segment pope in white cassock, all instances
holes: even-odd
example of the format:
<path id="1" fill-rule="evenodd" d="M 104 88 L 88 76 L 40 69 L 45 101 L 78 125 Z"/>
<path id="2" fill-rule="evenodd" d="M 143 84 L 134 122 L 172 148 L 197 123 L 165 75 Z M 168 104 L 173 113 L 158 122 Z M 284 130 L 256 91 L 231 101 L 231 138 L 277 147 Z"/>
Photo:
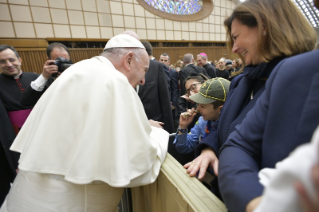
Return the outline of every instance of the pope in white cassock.
<path id="1" fill-rule="evenodd" d="M 21 153 L 19 164 L 19 172 L 7 197 L 0 211 L 18 212 L 23 211 L 41 212 L 48 211 L 70 212 L 93 211 L 115 211 L 122 195 L 124 187 L 133 187 L 153 183 L 156 179 L 166 155 L 169 134 L 162 129 L 151 127 L 144 111 L 141 101 L 133 87 L 144 83 L 144 77 L 149 65 L 149 59 L 144 47 L 138 40 L 128 34 L 121 34 L 110 39 L 101 55 L 75 64 L 65 71 L 50 87 L 44 94 L 34 108 L 10 149 Z"/>

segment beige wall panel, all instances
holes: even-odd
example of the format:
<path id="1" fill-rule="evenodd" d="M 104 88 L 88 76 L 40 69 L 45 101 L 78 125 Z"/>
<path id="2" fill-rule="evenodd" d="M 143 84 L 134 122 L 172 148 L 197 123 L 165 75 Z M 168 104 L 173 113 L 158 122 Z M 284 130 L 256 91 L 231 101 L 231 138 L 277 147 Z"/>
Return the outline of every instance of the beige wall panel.
<path id="1" fill-rule="evenodd" d="M 203 32 L 209 32 L 209 24 L 203 24 Z"/>
<path id="2" fill-rule="evenodd" d="M 30 5 L 35 6 L 49 7 L 48 6 L 48 2 L 45 0 L 29 0 L 30 4 Z"/>
<path id="3" fill-rule="evenodd" d="M 215 40 L 215 34 L 214 33 L 210 33 L 210 40 L 216 41 Z"/>
<path id="4" fill-rule="evenodd" d="M 99 26 L 99 22 L 98 20 L 97 13 L 88 12 L 84 12 L 85 22 L 86 25 Z"/>
<path id="5" fill-rule="evenodd" d="M 98 0 L 96 1 L 97 5 L 97 11 L 103 13 L 110 13 L 110 10 L 109 1 L 103 0 Z"/>
<path id="6" fill-rule="evenodd" d="M 135 18 L 136 22 L 136 28 L 145 29 L 146 28 L 145 19 L 146 18 L 137 17 Z"/>
<path id="7" fill-rule="evenodd" d="M 71 28 L 71 32 L 72 38 L 87 38 L 86 35 L 86 30 L 84 26 L 77 26 L 71 25 L 70 28 Z"/>
<path id="8" fill-rule="evenodd" d="M 209 23 L 214 24 L 215 22 L 214 23 L 214 18 L 215 16 L 214 15 L 210 15 L 209 18 Z"/>
<path id="9" fill-rule="evenodd" d="M 51 13 L 52 21 L 53 23 L 62 24 L 67 24 L 69 23 L 68 18 L 66 11 L 67 10 L 59 9 L 51 9 Z"/>
<path id="10" fill-rule="evenodd" d="M 215 18 L 215 24 L 222 24 L 222 20 L 220 16 L 215 16 L 214 20 Z"/>
<path id="11" fill-rule="evenodd" d="M 156 29 L 155 24 L 155 19 L 151 18 L 147 18 L 146 21 L 147 30 L 148 29 Z"/>
<path id="12" fill-rule="evenodd" d="M 221 41 L 226 41 L 226 34 L 221 34 L 221 39 L 220 37 Z"/>
<path id="13" fill-rule="evenodd" d="M 14 26 L 16 34 L 18 38 L 32 38 L 36 37 L 33 25 L 32 23 L 22 23 L 14 22 Z"/>
<path id="14" fill-rule="evenodd" d="M 222 4 L 220 2 L 225 0 L 214 0 L 214 5 L 216 6 L 220 6 Z"/>
<path id="15" fill-rule="evenodd" d="M 135 16 L 139 16 L 144 17 L 145 15 L 144 11 L 145 11 L 143 7 L 139 5 L 135 4 L 134 3 L 134 8 Z"/>
<path id="16" fill-rule="evenodd" d="M 196 40 L 200 40 L 199 41 L 203 40 L 203 33 L 196 33 Z"/>
<path id="17" fill-rule="evenodd" d="M 189 22 L 189 31 L 194 31 L 192 32 L 196 31 L 196 23 L 194 22 Z"/>
<path id="18" fill-rule="evenodd" d="M 164 29 L 165 28 L 164 25 L 164 20 L 162 19 L 155 19 L 156 21 L 156 29 Z"/>
<path id="19" fill-rule="evenodd" d="M 181 23 L 182 29 L 182 31 L 188 31 L 189 29 L 189 23 L 187 22 L 183 22 Z"/>
<path id="20" fill-rule="evenodd" d="M 203 23 L 209 23 L 209 17 L 207 17 L 203 19 Z"/>
<path id="21" fill-rule="evenodd" d="M 155 18 L 155 15 L 146 10 L 145 11 L 145 16 L 151 18 Z"/>
<path id="22" fill-rule="evenodd" d="M 7 0 L 0 0 L 0 3 L 7 3 Z"/>
<path id="23" fill-rule="evenodd" d="M 94 27 L 88 26 L 86 27 L 87 33 L 87 37 L 90 38 L 100 38 L 100 32 L 99 27 Z"/>
<path id="24" fill-rule="evenodd" d="M 113 28 L 113 30 L 114 36 L 119 34 L 123 32 L 124 30 L 125 32 L 124 28 Z"/>
<path id="25" fill-rule="evenodd" d="M 226 1 L 228 0 L 222 0 L 221 3 L 221 7 L 226 7 Z"/>
<path id="26" fill-rule="evenodd" d="M 18 4 L 29 5 L 29 4 L 28 0 L 8 0 L 8 3 L 14 4 Z"/>
<path id="27" fill-rule="evenodd" d="M 182 33 L 181 37 L 182 35 L 182 40 L 186 40 L 185 41 L 189 40 L 189 32 L 185 31 L 184 33 L 182 30 Z"/>
<path id="28" fill-rule="evenodd" d="M 133 2 L 132 0 L 122 0 L 122 2 L 134 3 Z"/>
<path id="29" fill-rule="evenodd" d="M 122 15 L 112 15 L 112 22 L 114 27 L 124 27 L 124 20 Z"/>
<path id="30" fill-rule="evenodd" d="M 54 24 L 54 29 L 55 37 L 60 38 L 60 37 L 63 38 L 71 38 L 70 30 L 69 25 L 60 25 Z"/>
<path id="31" fill-rule="evenodd" d="M 52 8 L 58 8 L 65 9 L 66 7 L 65 1 L 63 0 L 49 0 L 49 6 Z"/>
<path id="32" fill-rule="evenodd" d="M 157 30 L 157 39 L 160 40 L 166 40 L 165 31 L 161 30 Z"/>
<path id="33" fill-rule="evenodd" d="M 173 21 L 173 24 L 174 30 L 181 30 L 181 22 L 179 22 Z"/>
<path id="34" fill-rule="evenodd" d="M 66 0 L 66 4 L 68 9 L 78 10 L 82 10 L 82 7 L 81 0 Z"/>
<path id="35" fill-rule="evenodd" d="M 209 41 L 209 37 L 210 39 L 209 34 L 210 33 L 203 33 L 203 40 L 205 41 Z"/>
<path id="36" fill-rule="evenodd" d="M 102 39 L 108 39 L 114 36 L 113 33 L 113 28 L 109 27 L 100 27 Z"/>
<path id="37" fill-rule="evenodd" d="M 123 9 L 124 15 L 129 15 L 134 16 L 134 9 L 133 4 L 123 3 Z"/>
<path id="38" fill-rule="evenodd" d="M 154 30 L 147 30 L 147 34 L 148 40 L 156 40 L 157 39 L 156 35 L 156 31 Z"/>
<path id="39" fill-rule="evenodd" d="M 211 24 L 209 26 L 209 32 L 211 33 L 215 33 L 215 25 Z"/>
<path id="40" fill-rule="evenodd" d="M 221 37 L 220 34 L 215 34 L 215 37 L 216 41 L 221 41 Z"/>
<path id="41" fill-rule="evenodd" d="M 221 8 L 219 7 L 215 7 L 214 11 L 213 9 L 213 14 L 217 15 L 221 15 Z"/>
<path id="42" fill-rule="evenodd" d="M 14 5 L 10 5 L 10 9 L 13 21 L 19 21 L 32 22 L 32 19 L 29 6 L 22 6 Z"/>
<path id="43" fill-rule="evenodd" d="M 195 32 L 191 32 L 189 33 L 190 39 L 190 40 L 195 41 L 196 39 L 196 33 Z"/>
<path id="44" fill-rule="evenodd" d="M 97 11 L 96 7 L 95 0 L 82 0 L 82 5 L 83 11 L 88 11 L 95 12 Z"/>
<path id="45" fill-rule="evenodd" d="M 120 2 L 116 2 L 110 1 L 110 3 L 111 13 L 116 14 L 123 14 L 122 8 L 122 4 Z"/>
<path id="46" fill-rule="evenodd" d="M 174 40 L 174 35 L 173 31 L 166 31 L 166 40 Z"/>
<path id="47" fill-rule="evenodd" d="M 0 4 L 0 12 L 1 10 L 0 15 L 0 20 L 5 20 L 6 22 L 6 20 L 10 21 L 11 19 L 9 11 L 9 8 L 7 4 Z"/>
<path id="48" fill-rule="evenodd" d="M 225 8 L 221 8 L 221 15 L 222 17 L 226 17 L 227 16 Z"/>
<path id="49" fill-rule="evenodd" d="M 125 27 L 129 27 L 133 28 L 137 27 L 135 25 L 135 19 L 133 17 L 129 16 L 124 16 Z M 135 31 L 134 29 L 133 31 Z"/>
<path id="50" fill-rule="evenodd" d="M 15 35 L 13 27 L 12 22 L 0 22 L 0 28 L 2 29 L 6 29 L 4 30 L 0 30 L 0 37 L 9 37 L 7 38 L 11 37 L 9 38 L 13 37 L 11 38 L 15 37 Z"/>
<path id="51" fill-rule="evenodd" d="M 170 20 L 165 19 L 164 21 L 165 23 L 165 29 L 168 30 L 173 30 L 173 22 Z"/>
<path id="52" fill-rule="evenodd" d="M 197 21 L 196 26 L 196 32 L 203 32 L 203 24 L 202 23 L 198 23 Z"/>
<path id="53" fill-rule="evenodd" d="M 35 23 L 37 24 L 34 24 L 36 32 L 37 38 L 53 38 L 54 36 L 52 24 L 41 24 Z"/>
<path id="54" fill-rule="evenodd" d="M 49 9 L 47 8 L 35 7 L 31 7 L 32 15 L 34 22 L 51 23 L 51 19 Z"/>
<path id="55" fill-rule="evenodd" d="M 104 14 L 100 13 L 98 14 L 100 26 L 112 26 L 112 22 L 111 15 L 109 14 Z M 133 18 L 131 17 L 130 17 L 131 19 Z"/>
<path id="56" fill-rule="evenodd" d="M 137 29 L 136 31 L 140 39 L 146 39 L 144 40 L 148 39 L 147 36 L 146 30 L 142 29 Z"/>
<path id="57" fill-rule="evenodd" d="M 181 31 L 174 31 L 174 40 L 182 40 Z"/>
<path id="58" fill-rule="evenodd" d="M 82 13 L 82 11 L 78 11 L 68 10 L 68 15 L 70 23 L 71 24 L 80 25 L 84 25 L 83 11 Z"/>

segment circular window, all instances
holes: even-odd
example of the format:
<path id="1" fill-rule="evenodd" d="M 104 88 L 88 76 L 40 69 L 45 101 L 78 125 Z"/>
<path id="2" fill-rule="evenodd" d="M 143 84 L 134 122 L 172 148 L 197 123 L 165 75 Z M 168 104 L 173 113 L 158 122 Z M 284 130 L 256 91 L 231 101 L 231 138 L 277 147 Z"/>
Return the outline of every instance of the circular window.
<path id="1" fill-rule="evenodd" d="M 185 21 L 185 22 L 202 20 L 203 19 L 210 15 L 213 9 L 213 5 L 212 0 L 137 0 L 145 9 L 154 14 L 167 19 L 178 21 Z"/>

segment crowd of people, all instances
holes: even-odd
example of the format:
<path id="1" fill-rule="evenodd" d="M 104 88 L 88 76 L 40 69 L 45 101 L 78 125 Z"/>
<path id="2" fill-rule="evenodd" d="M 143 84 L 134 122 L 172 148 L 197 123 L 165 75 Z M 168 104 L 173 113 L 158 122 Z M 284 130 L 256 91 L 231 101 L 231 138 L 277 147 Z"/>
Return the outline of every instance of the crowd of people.
<path id="1" fill-rule="evenodd" d="M 110 39 L 99 56 L 73 64 L 67 47 L 60 43 L 51 43 L 47 48 L 47 60 L 40 75 L 21 71 L 22 59 L 14 47 L 0 44 L 0 143 L 1 171 L 0 211 L 47 211 L 59 208 L 64 211 L 115 211 L 125 188 L 143 185 L 155 182 L 165 157 L 170 133 L 176 133 L 173 145 L 180 154 L 194 153 L 194 160 L 184 165 L 188 174 L 201 180 L 210 169 L 215 177 L 210 187 L 213 193 L 223 201 L 230 212 L 299 211 L 319 211 L 319 129 L 314 133 L 319 124 L 319 72 L 315 65 L 319 53 L 315 48 L 317 36 L 315 31 L 292 1 L 278 0 L 248 0 L 239 4 L 224 22 L 229 50 L 238 55 L 234 60 L 223 58 L 211 62 L 203 51 L 195 55 L 189 53 L 172 65 L 169 54 L 163 52 L 157 60 L 153 55 L 152 45 L 147 41 L 141 41 L 135 32 L 126 31 Z M 68 65 L 66 70 L 60 68 L 57 61 L 62 61 Z M 315 6 L 319 8 L 319 0 L 314 0 Z"/>

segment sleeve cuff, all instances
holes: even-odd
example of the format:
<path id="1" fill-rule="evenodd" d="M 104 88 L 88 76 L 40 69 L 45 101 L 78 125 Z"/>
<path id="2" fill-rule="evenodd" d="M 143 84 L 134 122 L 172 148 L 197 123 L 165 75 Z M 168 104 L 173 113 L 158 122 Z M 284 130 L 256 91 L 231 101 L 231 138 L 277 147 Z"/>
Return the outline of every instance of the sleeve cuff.
<path id="1" fill-rule="evenodd" d="M 37 79 L 31 82 L 31 86 L 33 90 L 38 91 L 42 91 L 44 88 L 47 81 L 42 75 L 42 73 Z"/>

